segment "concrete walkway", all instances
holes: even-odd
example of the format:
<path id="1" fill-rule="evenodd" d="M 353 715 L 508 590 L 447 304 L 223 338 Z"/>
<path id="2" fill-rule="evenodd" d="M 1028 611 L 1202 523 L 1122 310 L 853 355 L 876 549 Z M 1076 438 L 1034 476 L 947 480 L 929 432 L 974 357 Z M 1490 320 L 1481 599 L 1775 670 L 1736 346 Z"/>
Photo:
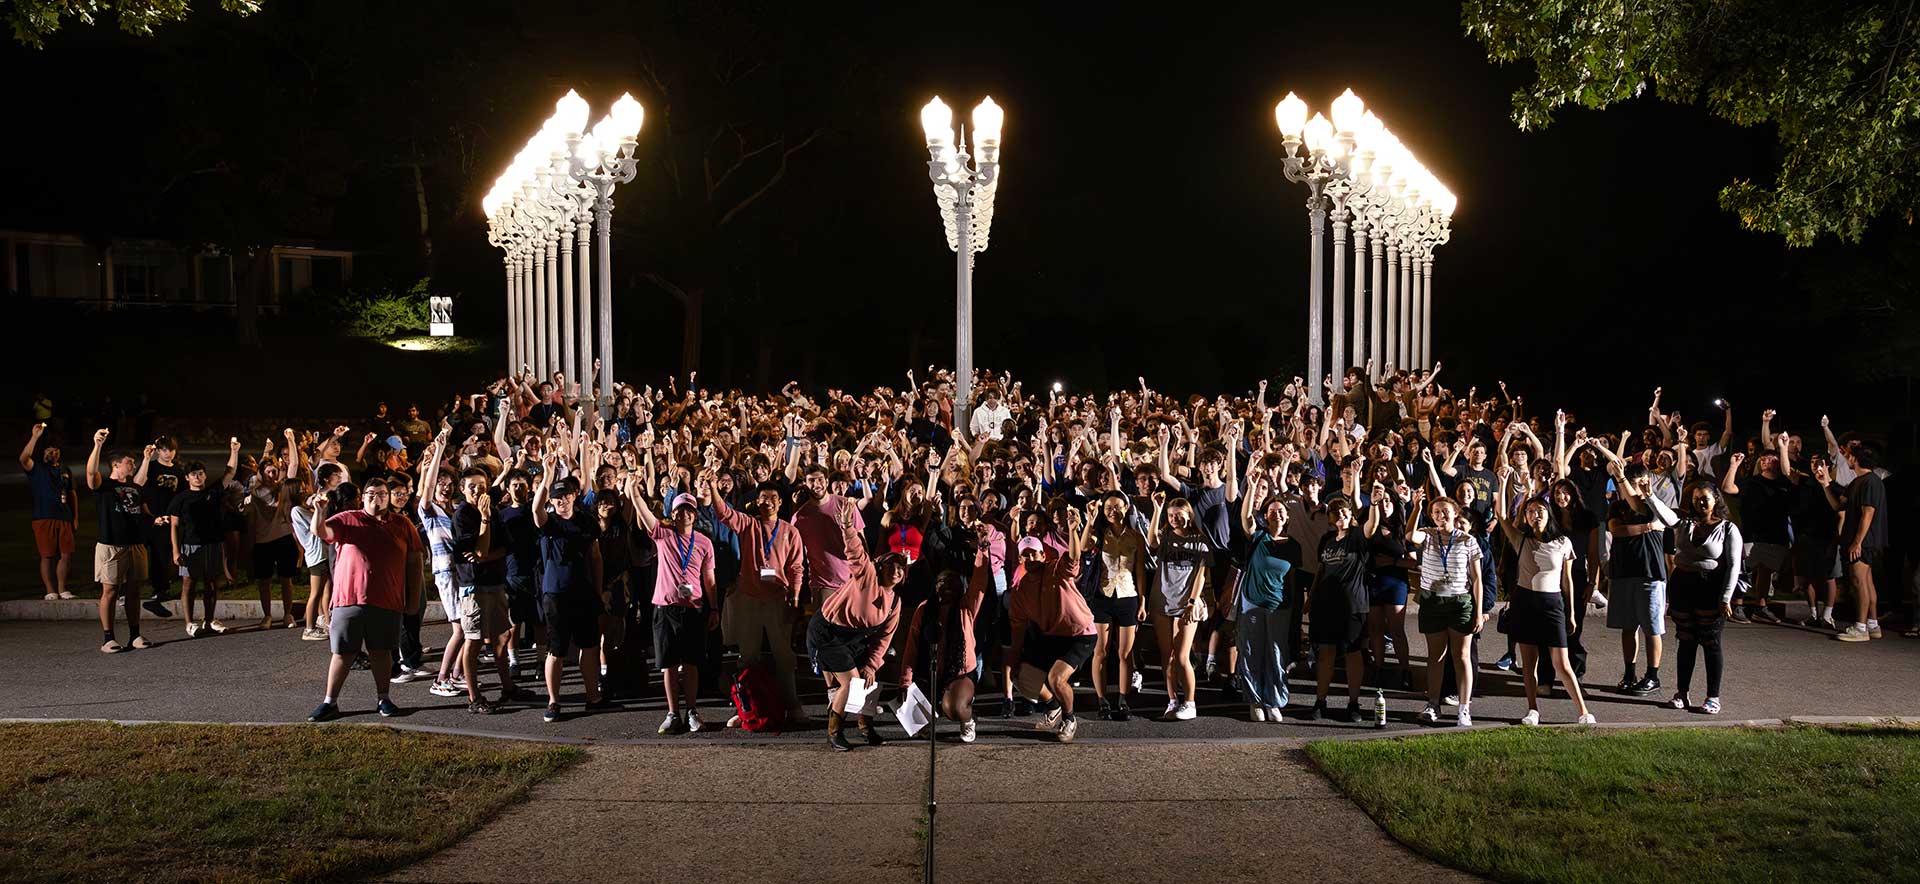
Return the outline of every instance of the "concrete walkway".
<path id="1" fill-rule="evenodd" d="M 1367 882 L 1443 882 L 1476 880 L 1425 860 L 1396 843 L 1312 769 L 1296 742 L 941 746 L 935 868 L 942 883 L 1092 880 L 1110 876 L 1128 881 L 1323 881 L 1329 874 Z M 626 879 L 658 881 L 899 884 L 920 881 L 925 819 L 926 744 L 918 742 L 838 754 L 791 746 L 597 746 L 587 762 L 537 789 L 532 797 L 464 841 L 385 880 L 412 882 L 511 882 Z"/>

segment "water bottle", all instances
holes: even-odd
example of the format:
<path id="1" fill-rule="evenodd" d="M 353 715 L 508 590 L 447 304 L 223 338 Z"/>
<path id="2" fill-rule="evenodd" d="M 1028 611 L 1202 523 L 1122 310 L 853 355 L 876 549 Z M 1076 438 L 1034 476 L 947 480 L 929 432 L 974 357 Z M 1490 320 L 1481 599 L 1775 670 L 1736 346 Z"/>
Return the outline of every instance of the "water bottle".
<path id="1" fill-rule="evenodd" d="M 1387 707 L 1384 695 L 1384 689 L 1376 688 L 1374 703 L 1374 728 L 1383 730 L 1387 725 Z"/>

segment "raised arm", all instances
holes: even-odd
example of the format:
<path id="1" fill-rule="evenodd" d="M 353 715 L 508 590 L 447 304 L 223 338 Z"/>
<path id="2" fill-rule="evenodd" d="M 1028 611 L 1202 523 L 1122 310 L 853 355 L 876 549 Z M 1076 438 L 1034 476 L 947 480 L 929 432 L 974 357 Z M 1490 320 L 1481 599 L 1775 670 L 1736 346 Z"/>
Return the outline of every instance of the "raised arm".
<path id="1" fill-rule="evenodd" d="M 546 508 L 549 502 L 550 491 L 559 462 L 559 454 L 552 450 L 547 450 L 543 456 L 543 467 L 540 478 L 536 485 L 530 506 L 532 517 L 536 527 L 543 528 L 548 518 Z"/>
<path id="2" fill-rule="evenodd" d="M 93 437 L 93 443 L 86 466 L 86 477 L 89 490 L 97 490 L 101 484 L 102 478 L 99 468 L 99 462 L 104 444 L 108 437 L 110 431 L 104 428 L 96 431 Z"/>
<path id="3" fill-rule="evenodd" d="M 1723 471 L 1718 484 L 1722 494 L 1729 497 L 1738 496 L 1740 492 L 1736 480 L 1737 472 L 1744 461 L 1746 455 L 1742 452 L 1735 452 L 1730 455 L 1727 469 Z"/>
<path id="4" fill-rule="evenodd" d="M 47 425 L 42 422 L 37 422 L 31 427 L 29 438 L 18 456 L 18 463 L 23 470 L 30 471 L 35 467 L 33 457 L 38 441 L 42 436 Z"/>
<path id="5" fill-rule="evenodd" d="M 1496 519 L 1503 533 L 1514 547 L 1520 547 L 1523 536 L 1514 522 L 1509 501 L 1510 487 L 1515 471 L 1508 468 L 1501 471 L 1498 478 L 1498 490 L 1494 502 Z"/>

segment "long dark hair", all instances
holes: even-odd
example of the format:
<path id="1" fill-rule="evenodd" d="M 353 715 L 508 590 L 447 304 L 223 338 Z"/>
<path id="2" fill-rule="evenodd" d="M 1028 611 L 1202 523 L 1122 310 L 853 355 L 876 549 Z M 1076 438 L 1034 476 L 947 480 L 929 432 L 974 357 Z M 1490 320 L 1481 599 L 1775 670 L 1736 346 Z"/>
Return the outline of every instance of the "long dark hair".
<path id="1" fill-rule="evenodd" d="M 1710 518 L 1717 521 L 1726 521 L 1729 517 L 1725 496 L 1714 483 L 1702 480 L 1698 480 L 1688 483 L 1684 490 L 1685 509 L 1688 517 L 1704 521 Z M 1694 495 L 1703 491 L 1711 494 L 1713 502 L 1711 510 L 1707 512 L 1699 512 L 1693 505 Z"/>

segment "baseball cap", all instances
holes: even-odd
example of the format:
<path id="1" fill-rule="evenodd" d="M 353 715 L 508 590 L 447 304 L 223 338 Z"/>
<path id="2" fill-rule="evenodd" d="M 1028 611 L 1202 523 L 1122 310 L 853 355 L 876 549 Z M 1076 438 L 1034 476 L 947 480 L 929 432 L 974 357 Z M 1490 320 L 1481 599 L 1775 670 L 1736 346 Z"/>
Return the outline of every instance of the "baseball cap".
<path id="1" fill-rule="evenodd" d="M 1043 550 L 1044 546 L 1041 540 L 1034 536 L 1030 535 L 1022 538 L 1018 543 L 1017 548 L 1017 554 L 1023 554 L 1029 551 L 1036 551 Z"/>
<path id="2" fill-rule="evenodd" d="M 395 435 L 390 435 L 385 441 L 390 448 L 396 450 L 401 450 L 405 447 L 403 442 L 399 436 Z"/>
<path id="3" fill-rule="evenodd" d="M 669 516 L 681 509 L 694 510 L 697 514 L 698 508 L 697 501 L 694 500 L 692 495 L 683 493 L 676 496 L 669 508 Z"/>

